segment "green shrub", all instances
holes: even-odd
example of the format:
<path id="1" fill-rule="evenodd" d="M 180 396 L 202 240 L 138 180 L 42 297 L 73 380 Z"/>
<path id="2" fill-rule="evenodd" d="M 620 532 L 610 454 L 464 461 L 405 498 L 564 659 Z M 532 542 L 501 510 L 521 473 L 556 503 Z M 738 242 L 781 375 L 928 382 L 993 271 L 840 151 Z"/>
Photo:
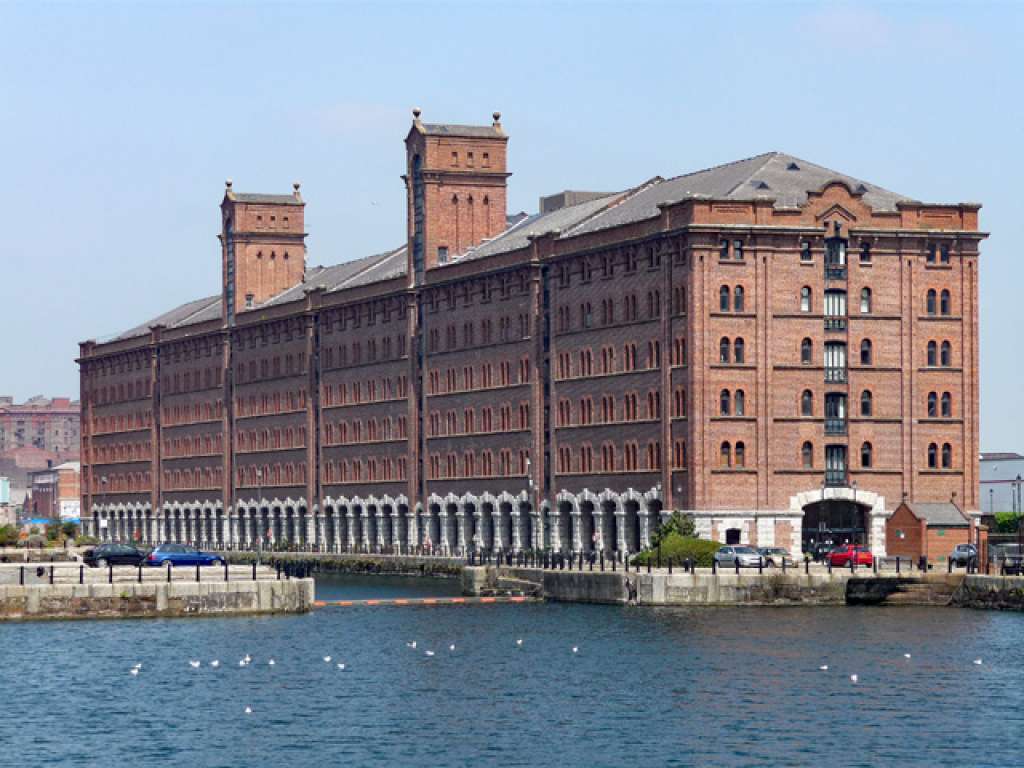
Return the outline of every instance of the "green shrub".
<path id="1" fill-rule="evenodd" d="M 662 566 L 666 566 L 670 557 L 675 565 L 679 565 L 685 559 L 693 559 L 697 566 L 710 567 L 714 553 L 722 546 L 720 543 L 692 537 L 684 537 L 673 531 L 663 537 L 661 541 L 661 558 Z M 637 555 L 633 560 L 645 566 L 649 559 L 652 564 L 657 564 L 658 548 L 656 546 Z"/>
<path id="2" fill-rule="evenodd" d="M 86 535 L 82 535 L 75 538 L 75 544 L 78 546 L 93 546 L 98 544 L 99 542 L 98 538 L 91 536 Z"/>
<path id="3" fill-rule="evenodd" d="M 1021 514 L 1010 512 L 1001 512 L 995 514 L 996 530 L 999 533 L 1017 533 L 1020 522 Z"/>
<path id="4" fill-rule="evenodd" d="M 9 525 L 0 526 L 0 546 L 8 546 L 15 545 L 18 541 L 18 530 L 13 526 Z"/>
<path id="5" fill-rule="evenodd" d="M 662 542 L 671 534 L 675 534 L 684 538 L 696 538 L 695 524 L 692 516 L 684 514 L 678 511 L 674 511 L 669 519 L 663 523 L 655 532 L 651 540 L 652 547 L 656 548 L 658 544 Z"/>

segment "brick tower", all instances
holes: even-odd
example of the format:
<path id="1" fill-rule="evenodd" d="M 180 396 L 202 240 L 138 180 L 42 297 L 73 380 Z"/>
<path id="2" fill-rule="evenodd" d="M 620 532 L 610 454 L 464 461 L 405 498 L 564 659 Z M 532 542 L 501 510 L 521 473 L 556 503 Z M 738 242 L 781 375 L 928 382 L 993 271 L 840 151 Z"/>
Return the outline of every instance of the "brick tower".
<path id="1" fill-rule="evenodd" d="M 413 109 L 413 125 L 406 138 L 407 154 L 407 174 L 403 177 L 406 182 L 408 199 L 408 237 L 411 279 L 434 267 L 450 262 L 487 239 L 494 237 L 506 229 L 506 157 L 508 138 L 500 124 L 500 113 L 494 112 L 491 126 L 473 126 L 422 123 L 420 109 Z"/>
<path id="2" fill-rule="evenodd" d="M 252 308 L 285 290 L 301 283 L 304 277 L 305 261 L 304 203 L 299 192 L 299 183 L 293 184 L 293 194 L 282 195 L 235 193 L 228 179 L 222 205 L 222 231 L 219 236 L 222 244 L 223 316 L 228 324 L 233 324 L 235 314 Z"/>

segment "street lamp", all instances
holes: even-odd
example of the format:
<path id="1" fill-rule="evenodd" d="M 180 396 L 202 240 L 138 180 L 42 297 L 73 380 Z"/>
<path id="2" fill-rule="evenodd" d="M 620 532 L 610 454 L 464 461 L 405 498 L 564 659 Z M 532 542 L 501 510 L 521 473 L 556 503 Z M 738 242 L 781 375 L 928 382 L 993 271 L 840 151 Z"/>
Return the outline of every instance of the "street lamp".
<path id="1" fill-rule="evenodd" d="M 261 484 L 262 476 L 261 471 L 258 467 L 255 469 L 257 516 L 256 540 L 257 556 L 257 562 L 260 562 L 262 537 L 261 533 L 262 523 L 262 513 Z"/>
<path id="2" fill-rule="evenodd" d="M 102 510 L 105 506 L 105 496 L 108 479 L 104 474 L 100 478 L 100 506 Z M 102 522 L 106 524 L 102 527 L 107 528 L 109 525 L 109 520 L 105 517 Z M 94 521 L 95 519 L 95 512 L 94 514 Z"/>

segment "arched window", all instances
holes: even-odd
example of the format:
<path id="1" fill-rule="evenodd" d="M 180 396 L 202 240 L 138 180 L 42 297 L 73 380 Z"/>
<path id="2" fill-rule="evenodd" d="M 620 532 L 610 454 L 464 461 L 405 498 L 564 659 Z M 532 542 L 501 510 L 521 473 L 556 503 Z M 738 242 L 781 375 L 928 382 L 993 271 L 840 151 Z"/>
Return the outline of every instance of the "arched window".
<path id="1" fill-rule="evenodd" d="M 941 292 L 940 305 L 940 311 L 941 315 L 947 316 L 951 314 L 951 296 L 949 290 L 944 290 Z"/>
<path id="2" fill-rule="evenodd" d="M 951 344 L 947 341 L 943 341 L 941 347 L 941 354 L 940 361 L 942 367 L 950 367 L 952 364 L 952 355 Z"/>
<path id="3" fill-rule="evenodd" d="M 801 403 L 800 407 L 802 416 L 808 417 L 813 415 L 813 394 L 811 390 L 804 390 L 801 396 Z"/>
<path id="4" fill-rule="evenodd" d="M 740 286 L 736 286 L 734 290 L 734 296 L 733 307 L 734 311 L 738 313 L 744 311 L 744 289 Z"/>
<path id="5" fill-rule="evenodd" d="M 937 468 L 937 458 L 938 446 L 934 443 L 928 444 L 927 455 L 927 462 L 928 468 L 932 469 Z"/>
<path id="6" fill-rule="evenodd" d="M 735 467 L 745 467 L 745 445 L 741 440 L 735 444 Z"/>
<path id="7" fill-rule="evenodd" d="M 941 414 L 943 418 L 952 418 L 952 405 L 951 394 L 948 392 L 944 392 L 941 397 Z"/>
<path id="8" fill-rule="evenodd" d="M 720 312 L 728 312 L 730 304 L 730 290 L 728 286 L 723 285 L 720 289 Z"/>
<path id="9" fill-rule="evenodd" d="M 724 468 L 731 467 L 732 460 L 730 443 L 726 441 L 721 443 L 720 450 L 720 466 Z"/>
<path id="10" fill-rule="evenodd" d="M 927 345 L 927 365 L 930 367 L 935 367 L 938 363 L 937 355 L 938 349 L 936 341 L 929 341 Z"/>
<path id="11" fill-rule="evenodd" d="M 870 288 L 864 287 L 861 292 L 861 303 L 860 310 L 861 314 L 869 314 L 872 310 L 872 293 Z"/>
<path id="12" fill-rule="evenodd" d="M 944 443 L 942 447 L 941 457 L 943 469 L 950 469 L 952 466 L 952 446 L 948 443 Z"/>
<path id="13" fill-rule="evenodd" d="M 800 306 L 802 312 L 810 312 L 812 308 L 811 297 L 811 288 L 805 285 L 801 290 L 800 295 Z"/>
<path id="14" fill-rule="evenodd" d="M 743 416 L 745 409 L 745 395 L 744 391 L 740 389 L 741 390 L 736 390 L 734 397 L 734 412 L 736 416 Z"/>
<path id="15" fill-rule="evenodd" d="M 934 419 L 937 415 L 937 392 L 929 392 L 927 398 L 927 416 Z"/>
<path id="16" fill-rule="evenodd" d="M 860 359 L 861 365 L 872 365 L 872 341 L 865 339 L 861 341 L 860 354 Z"/>
<path id="17" fill-rule="evenodd" d="M 809 365 L 812 363 L 813 351 L 813 343 L 810 338 L 804 338 L 801 343 L 801 351 L 800 355 L 801 359 L 801 364 L 805 365 Z"/>
<path id="18" fill-rule="evenodd" d="M 926 296 L 926 311 L 929 316 L 934 316 L 937 312 L 937 292 L 933 289 L 928 289 Z"/>
<path id="19" fill-rule="evenodd" d="M 873 450 L 871 442 L 863 442 L 861 449 L 861 464 L 862 468 L 871 468 L 872 466 Z"/>
<path id="20" fill-rule="evenodd" d="M 861 395 L 861 417 L 871 417 L 873 414 L 873 399 L 872 392 L 868 390 L 864 390 Z"/>
<path id="21" fill-rule="evenodd" d="M 740 364 L 744 363 L 744 341 L 741 337 L 734 340 L 733 348 L 734 350 L 734 361 L 736 364 Z"/>
<path id="22" fill-rule="evenodd" d="M 807 441 L 803 443 L 801 451 L 802 461 L 803 467 L 806 469 L 813 469 L 813 446 L 811 442 Z"/>
<path id="23" fill-rule="evenodd" d="M 723 389 L 720 394 L 720 415 L 727 416 L 730 414 L 730 393 L 728 389 Z"/>
<path id="24" fill-rule="evenodd" d="M 724 337 L 720 341 L 720 363 L 725 364 L 729 363 L 730 355 L 730 342 L 728 338 Z"/>

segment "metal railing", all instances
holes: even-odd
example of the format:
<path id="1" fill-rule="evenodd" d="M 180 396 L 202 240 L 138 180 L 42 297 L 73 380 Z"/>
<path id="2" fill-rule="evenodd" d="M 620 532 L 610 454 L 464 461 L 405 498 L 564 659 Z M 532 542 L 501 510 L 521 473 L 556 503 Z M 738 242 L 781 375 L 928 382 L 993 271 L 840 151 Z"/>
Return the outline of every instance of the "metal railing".
<path id="1" fill-rule="evenodd" d="M 832 367 L 825 369 L 825 383 L 846 383 L 847 379 L 847 368 Z"/>
<path id="2" fill-rule="evenodd" d="M 826 317 L 824 320 L 824 331 L 845 331 L 847 328 L 847 319 L 842 317 Z"/>
<path id="3" fill-rule="evenodd" d="M 825 435 L 847 435 L 847 420 L 844 418 L 825 418 Z"/>

